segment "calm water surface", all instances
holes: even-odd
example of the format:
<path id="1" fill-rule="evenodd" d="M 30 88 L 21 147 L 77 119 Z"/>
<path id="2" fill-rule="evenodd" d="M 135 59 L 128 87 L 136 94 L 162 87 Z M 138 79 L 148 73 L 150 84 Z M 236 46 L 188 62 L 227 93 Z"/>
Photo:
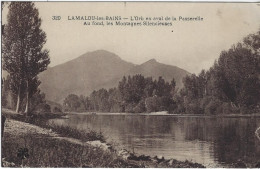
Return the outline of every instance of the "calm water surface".
<path id="1" fill-rule="evenodd" d="M 244 161 L 248 164 L 253 164 L 260 159 L 260 142 L 256 137 L 254 133 L 256 128 L 260 126 L 260 118 L 245 118 L 189 117 L 163 116 L 131 115 L 113 115 L 99 114 L 95 115 L 85 114 L 70 114 L 68 119 L 54 119 L 49 122 L 59 125 L 68 125 L 80 129 L 89 129 L 102 132 L 106 137 L 108 142 L 116 143 L 120 148 L 124 148 L 139 154 L 144 154 L 153 156 L 160 155 L 168 158 L 172 158 L 183 161 L 187 159 L 191 161 L 200 163 L 210 167 L 228 167 L 231 163 L 240 159 Z"/>

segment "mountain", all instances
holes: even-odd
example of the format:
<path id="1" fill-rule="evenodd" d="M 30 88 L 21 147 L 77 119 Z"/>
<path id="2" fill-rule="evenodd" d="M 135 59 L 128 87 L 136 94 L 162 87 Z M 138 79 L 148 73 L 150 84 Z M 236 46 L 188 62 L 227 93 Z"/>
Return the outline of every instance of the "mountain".
<path id="1" fill-rule="evenodd" d="M 146 77 L 151 76 L 157 79 L 161 75 L 165 80 L 170 82 L 174 77 L 176 81 L 177 87 L 182 87 L 182 78 L 188 74 L 188 72 L 175 66 L 167 65 L 160 63 L 153 59 L 146 62 L 140 65 L 135 65 L 131 63 L 125 61 L 115 54 L 104 50 L 97 50 L 99 51 L 89 52 L 80 56 L 77 58 L 62 64 L 49 68 L 45 71 L 39 75 L 41 82 L 40 89 L 46 94 L 46 98 L 52 101 L 62 103 L 64 98 L 71 94 L 83 95 L 86 96 L 90 94 L 93 90 L 97 90 L 103 88 L 109 88 L 116 87 L 123 76 L 133 75 L 137 74 L 141 74 Z"/>
<path id="2" fill-rule="evenodd" d="M 146 77 L 153 77 L 154 79 L 158 79 L 160 75 L 161 76 L 167 81 L 169 82 L 174 78 L 176 82 L 176 87 L 181 88 L 183 87 L 182 79 L 187 75 L 191 74 L 185 70 L 182 69 L 175 66 L 163 64 L 158 62 L 154 59 L 152 59 L 140 65 L 136 65 L 136 66 L 129 70 L 128 74 L 130 75 L 141 74 Z"/>
<path id="3" fill-rule="evenodd" d="M 77 58 L 65 63 L 48 69 L 39 75 L 41 82 L 40 89 L 46 94 L 46 98 L 49 100 L 61 103 L 65 97 L 70 94 L 84 95 L 88 95 L 94 90 L 102 88 L 109 88 L 114 87 L 118 84 L 114 79 L 118 79 L 118 77 L 122 77 L 124 73 L 128 71 L 135 66 L 134 64 L 124 61 L 114 54 L 110 52 L 102 50 L 91 52 L 84 54 Z"/>

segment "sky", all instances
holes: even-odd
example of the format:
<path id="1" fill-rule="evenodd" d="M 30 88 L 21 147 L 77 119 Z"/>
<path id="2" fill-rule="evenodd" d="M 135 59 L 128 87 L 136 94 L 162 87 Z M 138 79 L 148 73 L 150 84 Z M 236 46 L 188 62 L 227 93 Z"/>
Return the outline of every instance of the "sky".
<path id="1" fill-rule="evenodd" d="M 47 42 L 45 46 L 50 52 L 51 67 L 68 61 L 78 57 L 84 53 L 102 49 L 115 53 L 122 59 L 137 64 L 143 63 L 153 58 L 161 63 L 178 66 L 192 73 L 199 73 L 202 69 L 206 69 L 210 68 L 218 57 L 221 51 L 229 49 L 233 45 L 240 41 L 246 36 L 259 30 L 260 26 L 260 4 L 254 3 L 191 3 L 169 2 L 36 2 L 35 5 L 39 10 L 39 14 L 42 19 L 42 29 L 47 33 Z M 71 16 L 119 16 L 129 18 L 134 16 L 153 17 L 167 16 L 179 18 L 179 16 L 186 17 L 195 17 L 200 16 L 204 21 L 176 21 L 172 22 L 172 26 L 129 27 L 125 26 L 88 26 L 84 25 L 84 21 L 68 20 Z M 5 7 L 2 14 L 3 23 L 6 23 L 6 16 L 8 11 Z M 52 16 L 61 16 L 61 20 L 53 20 Z"/>

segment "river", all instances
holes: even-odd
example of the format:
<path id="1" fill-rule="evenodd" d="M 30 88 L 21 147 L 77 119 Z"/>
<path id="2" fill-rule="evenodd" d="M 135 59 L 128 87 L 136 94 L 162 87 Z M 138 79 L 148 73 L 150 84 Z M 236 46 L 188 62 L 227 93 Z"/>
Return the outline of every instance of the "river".
<path id="1" fill-rule="evenodd" d="M 260 125 L 260 118 L 254 117 L 227 117 L 193 116 L 189 117 L 185 116 L 181 117 L 176 116 L 158 115 L 148 116 L 150 115 L 116 114 L 78 114 L 70 114 L 67 119 L 54 119 L 49 122 L 58 125 L 68 125 L 79 129 L 101 131 L 107 139 L 107 142 L 111 142 L 120 147 L 139 154 L 143 154 L 153 156 L 163 156 L 166 158 L 172 158 L 183 161 L 187 159 L 193 162 L 197 162 L 209 167 L 229 167 L 231 163 L 241 160 L 248 164 L 253 164 L 260 159 L 260 142 L 255 135 L 255 131 Z"/>

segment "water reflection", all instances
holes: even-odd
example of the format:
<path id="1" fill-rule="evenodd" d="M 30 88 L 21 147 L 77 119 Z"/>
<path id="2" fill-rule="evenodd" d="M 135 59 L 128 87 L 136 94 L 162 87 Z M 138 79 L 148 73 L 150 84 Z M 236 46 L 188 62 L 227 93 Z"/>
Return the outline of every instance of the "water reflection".
<path id="1" fill-rule="evenodd" d="M 145 154 L 153 156 L 157 155 L 161 155 L 167 158 L 174 158 L 180 160 L 189 160 L 213 167 L 228 167 L 230 163 L 235 162 L 239 159 L 252 164 L 256 162 L 260 157 L 260 143 L 254 135 L 255 130 L 260 123 L 260 118 L 224 118 L 202 117 L 183 117 L 163 116 L 119 115 L 86 115 L 78 114 L 76 115 L 70 115 L 68 119 L 59 119 L 51 120 L 55 123 L 61 125 L 68 125 L 80 129 L 90 129 L 103 132 L 110 142 L 115 142 L 122 146 L 122 147 L 140 154 Z"/>

